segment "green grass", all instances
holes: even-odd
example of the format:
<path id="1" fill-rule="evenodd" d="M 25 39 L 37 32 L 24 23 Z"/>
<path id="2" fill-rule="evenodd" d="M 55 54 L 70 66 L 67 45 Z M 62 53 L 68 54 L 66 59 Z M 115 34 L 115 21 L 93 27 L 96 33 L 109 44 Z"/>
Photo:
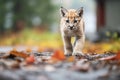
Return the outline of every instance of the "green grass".
<path id="1" fill-rule="evenodd" d="M 26 29 L 21 32 L 17 34 L 12 34 L 9 36 L 6 37 L 2 39 L 1 38 L 0 45 L 6 45 L 4 46 L 8 45 L 6 46 L 16 45 L 20 45 L 31 46 L 35 46 L 48 47 L 57 48 L 62 46 L 62 41 L 61 40 L 60 33 L 54 33 L 46 31 L 41 32 L 41 31 L 38 30 Z"/>

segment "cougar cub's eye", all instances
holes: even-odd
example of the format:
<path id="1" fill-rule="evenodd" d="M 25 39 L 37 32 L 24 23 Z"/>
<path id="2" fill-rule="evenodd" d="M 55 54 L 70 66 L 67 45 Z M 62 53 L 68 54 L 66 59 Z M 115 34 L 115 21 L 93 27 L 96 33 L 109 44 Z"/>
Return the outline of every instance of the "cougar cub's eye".
<path id="1" fill-rule="evenodd" d="M 66 20 L 67 23 L 69 23 L 69 20 Z"/>
<path id="2" fill-rule="evenodd" d="M 77 23 L 77 20 L 74 20 L 74 23 Z"/>

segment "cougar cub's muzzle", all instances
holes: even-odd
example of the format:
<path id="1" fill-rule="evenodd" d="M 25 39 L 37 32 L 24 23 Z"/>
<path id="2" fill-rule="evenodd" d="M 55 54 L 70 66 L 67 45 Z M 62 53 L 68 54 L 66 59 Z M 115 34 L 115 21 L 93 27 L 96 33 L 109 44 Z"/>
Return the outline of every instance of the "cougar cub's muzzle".
<path id="1" fill-rule="evenodd" d="M 68 29 L 73 30 L 74 28 L 74 26 L 68 26 Z"/>
<path id="2" fill-rule="evenodd" d="M 74 26 L 68 26 L 68 29 L 71 30 L 76 30 L 78 28 Z"/>

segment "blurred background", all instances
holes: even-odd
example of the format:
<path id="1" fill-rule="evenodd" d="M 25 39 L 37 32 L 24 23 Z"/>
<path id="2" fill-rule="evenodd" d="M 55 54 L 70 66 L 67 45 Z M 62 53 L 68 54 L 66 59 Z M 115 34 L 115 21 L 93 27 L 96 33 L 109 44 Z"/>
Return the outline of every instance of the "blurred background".
<path id="1" fill-rule="evenodd" d="M 11 47 L 17 48 L 15 47 L 20 47 L 19 50 L 22 49 L 26 49 L 29 51 L 33 49 L 39 51 L 52 51 L 56 49 L 60 49 L 63 50 L 63 44 L 61 38 L 59 29 L 60 17 L 59 10 L 61 6 L 62 6 L 68 9 L 72 8 L 77 9 L 81 7 L 85 8 L 84 9 L 84 15 L 83 15 L 85 22 L 85 26 L 86 42 L 85 47 L 82 52 L 89 53 L 102 53 L 108 51 L 118 52 L 120 49 L 120 9 L 119 4 L 120 6 L 120 0 L 0 0 L 0 51 L 9 50 L 13 48 Z"/>

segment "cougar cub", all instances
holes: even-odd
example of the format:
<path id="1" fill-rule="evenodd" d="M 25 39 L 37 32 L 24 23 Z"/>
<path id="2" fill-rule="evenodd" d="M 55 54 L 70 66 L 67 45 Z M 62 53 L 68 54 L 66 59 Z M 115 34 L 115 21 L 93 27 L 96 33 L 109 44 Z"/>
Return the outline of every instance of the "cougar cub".
<path id="1" fill-rule="evenodd" d="M 64 45 L 64 50 L 65 54 L 70 55 L 82 54 L 82 49 L 84 45 L 85 40 L 84 27 L 84 21 L 82 16 L 83 14 L 83 10 L 82 6 L 81 8 L 77 10 L 73 9 L 70 9 L 68 10 L 62 7 L 61 7 L 60 11 L 61 13 L 61 17 L 60 28 L 63 41 Z M 75 37 L 75 41 L 73 46 L 71 42 L 71 37 Z"/>

